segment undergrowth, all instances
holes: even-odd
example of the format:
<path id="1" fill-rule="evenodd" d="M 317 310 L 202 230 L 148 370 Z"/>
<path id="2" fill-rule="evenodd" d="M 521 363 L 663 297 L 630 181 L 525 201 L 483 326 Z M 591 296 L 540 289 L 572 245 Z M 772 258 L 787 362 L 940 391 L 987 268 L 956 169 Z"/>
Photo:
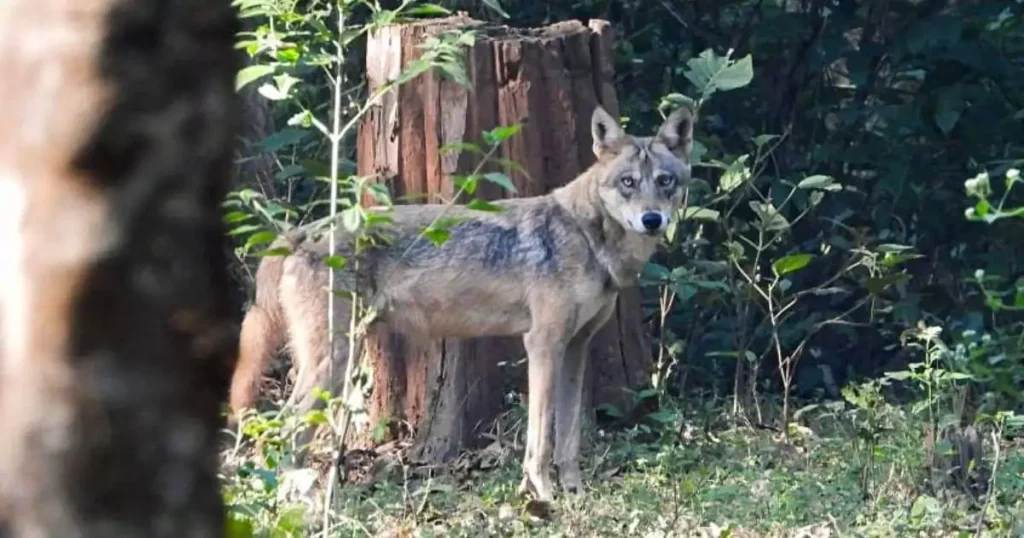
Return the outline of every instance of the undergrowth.
<path id="1" fill-rule="evenodd" d="M 984 509 L 985 498 L 948 486 L 934 487 L 928 478 L 927 423 L 906 407 L 880 400 L 867 405 L 862 398 L 871 385 L 848 398 L 806 409 L 792 426 L 788 442 L 777 430 L 749 428 L 730 419 L 727 403 L 694 397 L 665 399 L 667 420 L 649 421 L 613 430 L 589 429 L 583 461 L 587 492 L 581 497 L 559 497 L 549 511 L 537 508 L 514 490 L 519 478 L 525 409 L 516 405 L 504 418 L 506 434 L 442 467 L 418 466 L 404 458 L 402 446 L 387 445 L 373 452 L 353 451 L 348 455 L 329 535 L 338 537 L 487 536 L 711 536 L 720 537 L 865 536 L 1021 536 L 1024 531 L 1024 442 L 1005 432 L 1000 438 L 1000 461 L 992 481 L 992 502 Z M 234 536 L 306 536 L 321 532 L 313 470 L 278 472 L 279 450 L 265 446 L 246 457 L 232 449 L 224 457 Z M 252 419 L 247 425 L 266 441 L 275 425 Z M 995 451 L 989 439 L 981 465 L 991 470 Z"/>

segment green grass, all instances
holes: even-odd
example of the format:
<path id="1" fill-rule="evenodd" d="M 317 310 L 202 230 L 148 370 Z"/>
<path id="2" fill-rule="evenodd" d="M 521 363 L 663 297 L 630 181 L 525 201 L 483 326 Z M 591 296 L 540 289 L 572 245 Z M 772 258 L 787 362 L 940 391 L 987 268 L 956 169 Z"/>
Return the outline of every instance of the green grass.
<path id="1" fill-rule="evenodd" d="M 362 465 L 363 481 L 341 485 L 332 511 L 330 536 L 453 537 L 513 536 L 662 537 L 675 536 L 792 537 L 857 536 L 974 536 L 986 495 L 974 500 L 951 486 L 929 486 L 923 429 L 900 408 L 887 407 L 889 427 L 871 448 L 861 440 L 863 433 L 848 416 L 808 413 L 787 442 L 779 432 L 733 425 L 724 411 L 697 418 L 676 410 L 675 420 L 655 430 L 643 425 L 611 433 L 591 431 L 583 462 L 588 491 L 580 498 L 559 498 L 546 514 L 518 494 L 521 431 L 476 453 L 469 453 L 441 469 L 425 469 L 403 464 L 399 452 Z M 993 498 L 980 536 L 1024 536 L 1024 445 L 1003 439 Z M 253 510 L 263 521 L 254 525 L 256 536 L 288 536 L 282 528 L 294 528 L 293 536 L 305 536 L 320 527 L 320 515 L 309 515 L 303 524 L 300 510 L 293 511 L 283 526 L 274 522 L 274 515 L 287 512 L 288 501 Z M 241 481 L 229 474 L 228 501 L 276 497 L 279 489 L 272 478 Z M 992 469 L 992 446 L 986 446 L 986 467 Z M 314 499 L 309 514 L 319 510 L 322 500 Z M 713 424 L 694 431 L 689 424 Z"/>

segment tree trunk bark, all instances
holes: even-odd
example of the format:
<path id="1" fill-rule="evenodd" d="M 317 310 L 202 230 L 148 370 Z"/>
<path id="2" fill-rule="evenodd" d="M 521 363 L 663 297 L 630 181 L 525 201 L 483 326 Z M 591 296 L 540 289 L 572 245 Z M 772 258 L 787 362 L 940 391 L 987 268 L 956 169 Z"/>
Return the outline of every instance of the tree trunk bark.
<path id="1" fill-rule="evenodd" d="M 468 74 L 474 88 L 468 92 L 456 83 L 429 72 L 388 93 L 361 125 L 358 143 L 359 174 L 377 174 L 397 200 L 440 202 L 453 196 L 452 174 L 469 174 L 480 161 L 471 152 L 440 154 L 438 148 L 451 142 L 466 141 L 481 144 L 481 131 L 521 122 L 524 129 L 503 144 L 500 157 L 518 162 L 527 173 L 509 173 L 520 197 L 544 194 L 572 180 L 594 162 L 589 118 L 598 103 L 615 116 L 619 109 L 613 85 L 612 36 L 608 22 L 593 20 L 588 27 L 574 20 L 536 29 L 518 29 L 490 25 L 461 16 L 385 28 L 370 37 L 367 50 L 367 77 L 370 91 L 396 76 L 402 67 L 419 56 L 418 44 L 426 37 L 446 30 L 472 27 L 478 31 L 476 43 L 467 53 Z M 501 412 L 508 389 L 526 390 L 525 369 L 520 362 L 513 381 L 500 365 L 516 363 L 525 357 L 521 337 L 443 340 L 421 345 L 385 330 L 368 338 L 367 350 L 373 371 L 370 424 L 389 417 L 407 425 L 415 438 L 413 456 L 424 461 L 442 461 L 476 440 Z M 589 410 L 593 403 L 609 403 L 624 411 L 630 402 L 624 388 L 635 388 L 648 382 L 652 368 L 648 342 L 641 322 L 639 292 L 633 288 L 621 294 L 616 314 L 594 341 L 585 392 Z M 477 196 L 494 199 L 510 195 L 495 185 L 481 183 Z M 491 163 L 484 171 L 500 170 Z"/>
<path id="2" fill-rule="evenodd" d="M 3 0 L 0 6 L 0 66 L 0 191 L 0 234 L 6 247 L 0 259 L 0 503 L 0 536 L 207 538 L 224 536 L 225 510 L 218 477 L 217 433 L 237 350 L 238 325 L 233 322 L 220 206 L 229 180 L 237 113 L 233 81 L 239 67 L 233 45 L 239 26 L 229 2 Z"/>

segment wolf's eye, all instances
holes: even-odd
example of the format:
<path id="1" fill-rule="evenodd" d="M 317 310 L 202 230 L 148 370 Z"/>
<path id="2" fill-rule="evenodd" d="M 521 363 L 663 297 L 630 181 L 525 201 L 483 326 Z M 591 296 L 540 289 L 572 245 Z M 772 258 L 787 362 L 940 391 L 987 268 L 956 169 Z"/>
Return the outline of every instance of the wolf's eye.
<path id="1" fill-rule="evenodd" d="M 634 187 L 636 182 L 635 178 L 631 176 L 627 175 L 628 176 L 622 176 L 620 180 L 625 187 L 630 188 Z"/>
<path id="2" fill-rule="evenodd" d="M 672 186 L 675 182 L 675 177 L 669 174 L 660 174 L 656 176 L 656 182 L 659 187 L 668 187 Z"/>

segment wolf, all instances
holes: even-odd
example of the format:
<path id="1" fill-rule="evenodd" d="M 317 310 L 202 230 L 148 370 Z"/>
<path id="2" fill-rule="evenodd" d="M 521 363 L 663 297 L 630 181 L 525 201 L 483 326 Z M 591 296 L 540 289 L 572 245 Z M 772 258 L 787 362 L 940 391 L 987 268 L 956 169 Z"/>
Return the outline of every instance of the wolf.
<path id="1" fill-rule="evenodd" d="M 619 291 L 633 285 L 677 212 L 691 179 L 691 153 L 696 109 L 683 105 L 667 116 L 654 136 L 632 136 L 600 105 L 592 111 L 591 125 L 595 162 L 571 182 L 544 195 L 496 201 L 500 212 L 474 210 L 465 206 L 434 204 L 394 206 L 387 215 L 391 221 L 379 226 L 389 240 L 361 250 L 336 274 L 335 288 L 354 290 L 378 313 L 375 322 L 413 338 L 437 339 L 522 335 L 528 358 L 528 426 L 520 489 L 543 501 L 553 500 L 552 464 L 557 467 L 559 483 L 567 494 L 583 493 L 579 463 L 581 398 L 588 346 L 593 336 L 611 317 Z M 304 413 L 317 404 L 312 389 L 316 386 L 338 390 L 341 379 L 328 379 L 327 291 L 329 242 L 300 230 L 282 235 L 275 243 L 291 250 L 286 256 L 266 256 L 257 268 L 255 299 L 242 321 L 239 356 L 232 384 L 230 405 L 235 414 L 254 404 L 262 372 L 271 355 L 287 341 L 297 377 L 289 402 Z M 447 240 L 438 246 L 424 237 L 421 230 L 441 218 L 456 218 Z M 336 253 L 352 257 L 356 241 L 351 234 L 336 233 Z M 346 338 L 336 338 L 334 371 L 343 371 L 348 350 Z M 337 327 L 348 327 L 350 303 L 336 299 L 335 321 Z"/>

